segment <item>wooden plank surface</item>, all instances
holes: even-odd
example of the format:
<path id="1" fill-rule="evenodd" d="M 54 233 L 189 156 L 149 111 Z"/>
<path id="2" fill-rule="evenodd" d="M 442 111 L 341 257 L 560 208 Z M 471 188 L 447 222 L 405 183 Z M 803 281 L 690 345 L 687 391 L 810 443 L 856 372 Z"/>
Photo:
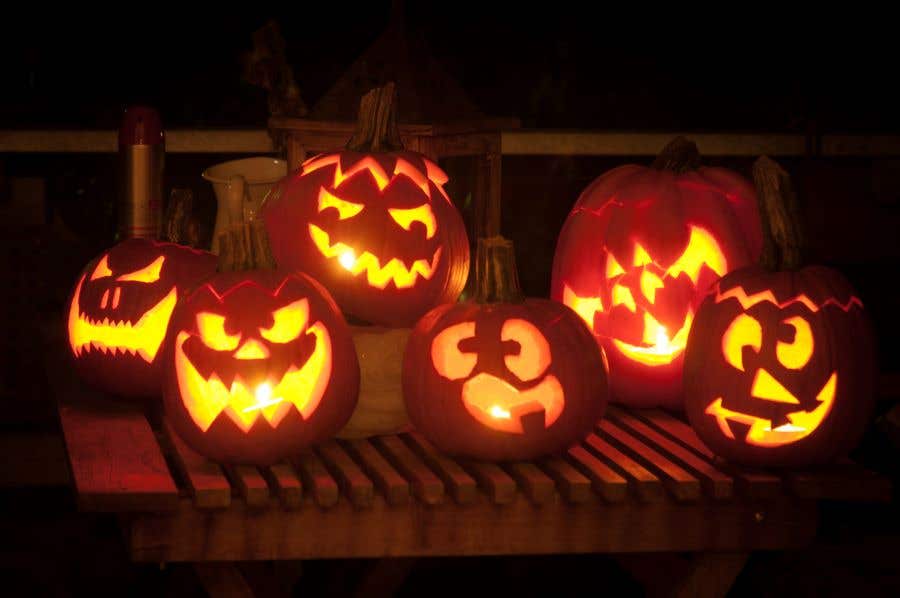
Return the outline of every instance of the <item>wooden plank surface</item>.
<path id="1" fill-rule="evenodd" d="M 396 506 L 408 504 L 410 494 L 410 486 L 406 479 L 396 471 L 368 440 L 356 440 L 345 443 L 361 465 L 363 469 L 374 482 L 386 499 L 389 504 Z"/>
<path id="2" fill-rule="evenodd" d="M 408 446 L 396 435 L 377 437 L 375 441 L 391 462 L 411 483 L 414 495 L 422 502 L 431 505 L 440 503 L 444 495 L 444 486 L 442 482 Z"/>
<path id="3" fill-rule="evenodd" d="M 677 500 L 686 501 L 692 501 L 699 500 L 701 493 L 701 487 L 698 479 L 690 473 L 644 443 L 608 420 L 603 420 L 597 427 L 608 439 L 612 439 L 660 476 L 668 490 Z"/>
<path id="4" fill-rule="evenodd" d="M 708 462 L 652 428 L 624 410 L 614 407 L 610 407 L 608 414 L 615 422 L 659 451 L 689 470 L 701 480 L 706 494 L 712 498 L 721 500 L 733 498 L 734 490 L 734 482 L 732 477 L 720 471 Z"/>
<path id="5" fill-rule="evenodd" d="M 615 484 L 616 492 L 620 492 L 620 482 L 614 477 L 610 477 L 610 472 L 616 473 L 610 467 L 611 463 L 629 479 L 628 485 L 633 488 L 637 498 L 644 502 L 654 502 L 662 500 L 664 493 L 661 481 L 657 476 L 592 432 L 584 441 L 585 446 L 590 447 L 597 456 L 592 455 L 587 451 L 582 452 L 576 447 L 570 451 L 570 455 L 580 463 L 586 466 L 591 473 L 598 476 L 602 480 L 610 481 Z M 586 455 L 593 457 L 593 460 L 587 458 Z"/>
<path id="6" fill-rule="evenodd" d="M 178 491 L 153 432 L 143 414 L 135 411 L 104 410 L 61 404 L 59 410 L 65 441 L 79 508 L 86 511 L 107 511 L 172 510 L 178 506 Z"/>
<path id="7" fill-rule="evenodd" d="M 292 466 L 288 463 L 279 463 L 269 467 L 269 472 L 271 477 L 270 482 L 273 484 L 275 491 L 284 507 L 290 509 L 298 508 L 302 505 L 303 499 L 303 483 L 299 476 Z"/>
<path id="8" fill-rule="evenodd" d="M 479 486 L 491 499 L 495 504 L 502 505 L 511 503 L 515 500 L 517 492 L 516 482 L 496 464 L 492 463 L 476 461 L 465 461 L 465 467 L 476 480 Z"/>
<path id="9" fill-rule="evenodd" d="M 270 492 L 269 487 L 264 477 L 256 467 L 244 465 L 235 465 L 233 466 L 225 466 L 226 472 L 234 485 L 248 506 L 256 508 L 262 508 L 270 505 Z"/>
<path id="10" fill-rule="evenodd" d="M 559 491 L 567 501 L 577 504 L 587 502 L 591 499 L 591 480 L 562 458 L 551 457 L 543 459 L 539 462 L 540 467 L 554 480 Z M 621 482 L 623 486 L 627 483 L 623 478 Z"/>
<path id="11" fill-rule="evenodd" d="M 444 482 L 454 500 L 460 504 L 469 504 L 475 501 L 478 489 L 476 481 L 455 461 L 438 452 L 427 440 L 418 433 L 414 431 L 404 435 L 412 449 L 431 467 Z"/>
<path id="12" fill-rule="evenodd" d="M 555 494 L 555 485 L 553 480 L 533 463 L 527 462 L 516 462 L 505 465 L 505 469 L 518 484 L 528 498 L 536 505 L 542 505 L 552 500 Z"/>
<path id="13" fill-rule="evenodd" d="M 323 508 L 331 508 L 339 502 L 339 487 L 337 482 L 329 472 L 319 456 L 311 451 L 299 456 L 294 463 L 301 476 L 304 486 L 309 489 L 317 504 Z"/>
<path id="14" fill-rule="evenodd" d="M 220 465 L 200 455 L 187 446 L 166 422 L 164 426 L 165 435 L 172 447 L 172 457 L 198 508 L 225 508 L 231 503 L 231 487 Z"/>
<path id="15" fill-rule="evenodd" d="M 362 508 L 367 508 L 371 506 L 374 493 L 374 487 L 373 483 L 337 442 L 332 440 L 318 447 L 317 452 L 328 469 L 339 485 L 342 491 L 355 507 Z"/>

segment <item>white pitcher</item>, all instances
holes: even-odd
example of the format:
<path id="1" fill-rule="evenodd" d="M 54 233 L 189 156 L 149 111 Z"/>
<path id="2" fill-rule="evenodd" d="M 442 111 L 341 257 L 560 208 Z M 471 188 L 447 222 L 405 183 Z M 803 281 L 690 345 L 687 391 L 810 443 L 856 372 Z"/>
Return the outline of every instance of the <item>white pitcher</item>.
<path id="1" fill-rule="evenodd" d="M 202 172 L 202 177 L 212 183 L 215 192 L 218 205 L 211 250 L 216 255 L 219 250 L 217 241 L 219 234 L 230 227 L 255 218 L 266 195 L 273 185 L 287 174 L 287 163 L 283 160 L 266 157 L 253 157 L 224 162 L 211 167 Z"/>

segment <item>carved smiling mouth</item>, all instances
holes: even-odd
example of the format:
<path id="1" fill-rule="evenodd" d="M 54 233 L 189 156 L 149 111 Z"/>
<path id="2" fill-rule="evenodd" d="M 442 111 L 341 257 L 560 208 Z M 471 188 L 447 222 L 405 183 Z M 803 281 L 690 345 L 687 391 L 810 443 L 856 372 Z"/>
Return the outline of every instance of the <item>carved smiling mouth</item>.
<path id="1" fill-rule="evenodd" d="M 466 408 L 473 417 L 483 424 L 491 428 L 515 434 L 524 434 L 521 416 L 543 410 L 545 429 L 553 424 L 561 415 L 564 405 L 564 397 L 562 388 L 557 378 L 549 374 L 536 387 L 521 391 L 501 379 L 486 373 L 480 373 L 466 382 L 462 390 L 462 399 Z"/>
<path id="2" fill-rule="evenodd" d="M 76 357 L 80 357 L 83 352 L 90 352 L 95 349 L 103 353 L 128 353 L 139 356 L 148 363 L 152 363 L 166 334 L 168 323 L 177 301 L 177 290 L 173 287 L 164 298 L 146 311 L 136 323 L 126 320 L 93 320 L 81 312 L 79 299 L 85 276 L 82 276 L 75 290 L 68 317 L 69 343 Z"/>
<path id="3" fill-rule="evenodd" d="M 250 430 L 261 414 L 271 427 L 275 428 L 288 413 L 293 405 L 305 420 L 316 410 L 331 377 L 331 344 L 329 336 L 322 323 L 318 322 L 309 327 L 306 333 L 316 336 L 315 349 L 302 366 L 291 365 L 278 381 L 264 382 L 251 389 L 249 383 L 236 373 L 229 388 L 225 386 L 218 374 L 212 373 L 208 378 L 204 378 L 184 353 L 183 346 L 190 336 L 188 332 L 181 332 L 177 335 L 175 347 L 175 365 L 180 395 L 186 408 L 194 422 L 203 432 L 207 431 L 217 417 L 224 411 L 233 422 L 245 432 Z"/>
<path id="4" fill-rule="evenodd" d="M 670 364 L 684 351 L 693 318 L 693 312 L 689 311 L 682 325 L 674 336 L 670 339 L 665 328 L 657 322 L 649 313 L 645 312 L 644 337 L 645 345 L 633 345 L 614 338 L 612 340 L 614 345 L 624 354 L 634 360 L 651 366 L 664 365 Z"/>
<path id="5" fill-rule="evenodd" d="M 365 272 L 369 285 L 383 290 L 391 281 L 398 289 L 414 287 L 418 277 L 430 280 L 437 268 L 441 255 L 441 247 L 436 248 L 430 263 L 425 259 L 417 259 L 408 268 L 401 259 L 394 258 L 382 267 L 378 257 L 367 251 L 357 256 L 353 248 L 341 242 L 331 243 L 330 235 L 316 225 L 310 224 L 309 231 L 311 239 L 322 254 L 329 259 L 335 259 L 354 276 Z"/>

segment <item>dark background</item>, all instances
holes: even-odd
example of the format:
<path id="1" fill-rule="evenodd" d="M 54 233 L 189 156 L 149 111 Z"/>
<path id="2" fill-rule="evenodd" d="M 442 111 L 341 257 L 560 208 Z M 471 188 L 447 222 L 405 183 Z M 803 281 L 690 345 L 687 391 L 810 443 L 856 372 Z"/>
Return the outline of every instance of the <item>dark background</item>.
<path id="1" fill-rule="evenodd" d="M 409 4 L 405 11 L 408 28 L 422 33 L 434 54 L 486 115 L 518 117 L 525 128 L 786 132 L 815 136 L 828 133 L 900 134 L 896 38 L 888 14 L 860 13 L 790 12 L 757 4 L 730 4 L 716 9 L 636 6 L 633 13 L 603 5 L 587 8 L 577 2 L 501 5 L 465 1 Z M 385 27 L 391 6 L 385 2 L 302 4 L 278 11 L 221 4 L 202 14 L 188 14 L 182 6 L 130 4 L 101 10 L 43 8 L 42 13 L 6 19 L 0 41 L 0 129 L 35 128 L 116 129 L 126 105 L 145 103 L 160 109 L 166 128 L 265 128 L 268 114 L 265 91 L 242 80 L 242 56 L 251 49 L 251 33 L 271 18 L 279 23 L 304 101 L 310 108 Z M 38 331 L 54 326 L 76 273 L 90 257 L 114 241 L 115 155 L 0 155 L 0 209 L 7 200 L 10 181 L 20 177 L 43 178 L 47 195 L 41 223 L 22 227 L 7 219 L 0 229 L 0 274 L 3 280 L 0 433 L 58 435 L 54 398 L 47 390 Z M 856 284 L 878 328 L 882 372 L 898 372 L 900 324 L 894 279 L 900 255 L 900 161 L 895 157 L 826 158 L 810 156 L 779 160 L 793 175 L 810 231 L 813 259 L 838 267 Z M 25 487 L 4 479 L 0 497 L 0 570 L 22 594 L 79 595 L 116 588 L 123 593 L 193 595 L 200 590 L 188 568 L 129 565 L 112 520 L 77 516 L 66 486 Z M 900 588 L 897 509 L 893 506 L 830 505 L 821 538 L 811 550 L 795 554 L 754 556 L 735 588 L 736 595 L 878 593 Z M 546 295 L 556 234 L 578 193 L 600 173 L 625 162 L 649 162 L 653 157 L 512 156 L 503 159 L 503 232 L 516 242 L 521 280 L 529 295 Z M 582 594 L 586 586 L 638 595 L 637 585 L 610 558 L 580 557 L 428 560 L 415 569 L 402 594 L 460 595 L 476 587 L 525 596 Z M 888 396 L 855 459 L 897 476 L 898 439 L 884 417 L 893 404 Z M 166 187 L 190 186 L 207 210 L 213 205 L 210 188 L 198 175 L 205 167 L 236 156 L 169 154 L 166 164 Z M 309 562 L 303 578 L 310 592 L 348 593 L 366 562 Z M 455 182 L 454 196 L 469 221 L 472 215 L 468 180 Z M 754 156 L 706 159 L 748 175 Z"/>

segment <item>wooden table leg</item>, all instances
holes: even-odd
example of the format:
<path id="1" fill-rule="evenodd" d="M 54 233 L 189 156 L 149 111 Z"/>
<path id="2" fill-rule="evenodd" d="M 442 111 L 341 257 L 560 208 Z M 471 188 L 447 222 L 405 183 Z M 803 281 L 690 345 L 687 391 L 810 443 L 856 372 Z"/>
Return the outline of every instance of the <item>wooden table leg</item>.
<path id="1" fill-rule="evenodd" d="M 615 560 L 640 583 L 648 596 L 655 597 L 700 598 L 719 598 L 727 594 L 749 557 L 748 552 L 724 552 L 722 553 L 701 553 L 684 557 L 678 555 L 657 553 L 618 555 Z"/>

